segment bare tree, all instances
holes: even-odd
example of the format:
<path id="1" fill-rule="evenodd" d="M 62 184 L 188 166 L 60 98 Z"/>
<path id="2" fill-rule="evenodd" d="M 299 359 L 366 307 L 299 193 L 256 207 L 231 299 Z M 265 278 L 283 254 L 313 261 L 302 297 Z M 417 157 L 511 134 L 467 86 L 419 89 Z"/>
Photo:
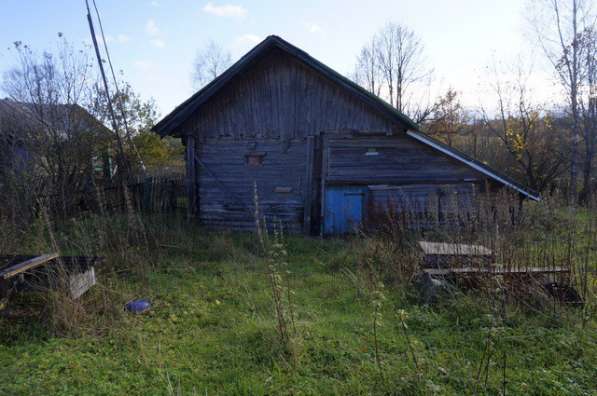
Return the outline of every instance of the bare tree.
<path id="1" fill-rule="evenodd" d="M 594 27 L 584 29 L 579 39 L 580 43 L 582 60 L 581 65 L 582 72 L 581 77 L 582 83 L 579 104 L 582 117 L 582 126 L 585 151 L 585 156 L 583 166 L 583 187 L 581 197 L 581 201 L 590 202 L 593 192 L 594 181 L 593 176 L 594 159 L 597 147 L 597 31 Z"/>
<path id="2" fill-rule="evenodd" d="M 570 203 L 575 203 L 578 197 L 577 188 L 577 182 L 579 158 L 579 144 L 581 140 L 581 131 L 583 127 L 582 100 L 583 84 L 588 84 L 588 80 L 583 81 L 583 65 L 587 63 L 583 59 L 583 46 L 594 47 L 594 34 L 589 35 L 589 40 L 582 40 L 583 32 L 595 32 L 595 16 L 591 11 L 591 2 L 587 0 L 537 0 L 536 3 L 538 7 L 530 14 L 534 16 L 531 21 L 540 44 L 547 58 L 552 65 L 560 84 L 566 93 L 572 124 L 570 140 L 570 162 L 569 199 Z M 584 109 L 589 109 L 588 104 Z M 594 59 L 594 48 L 592 54 Z"/>
<path id="3" fill-rule="evenodd" d="M 422 43 L 412 30 L 399 24 L 389 22 L 381 29 L 361 51 L 357 59 L 355 75 L 356 81 L 373 93 L 388 100 L 390 104 L 400 111 L 408 115 L 418 123 L 425 121 L 433 111 L 435 104 L 430 98 L 430 90 L 432 70 L 425 66 L 424 47 Z"/>
<path id="4" fill-rule="evenodd" d="M 11 99 L 4 101 L 6 111 L 19 119 L 19 124 L 11 124 L 21 137 L 31 163 L 27 170 L 35 175 L 39 182 L 26 186 L 37 191 L 34 195 L 43 195 L 50 198 L 52 208 L 66 214 L 68 208 L 73 202 L 73 192 L 82 190 L 93 175 L 93 158 L 100 155 L 99 151 L 107 149 L 111 140 L 110 131 L 86 111 L 92 94 L 91 88 L 95 73 L 86 52 L 75 49 L 63 40 L 58 50 L 54 53 L 45 52 L 39 57 L 27 46 L 17 41 L 14 46 L 18 61 L 17 66 L 6 73 L 3 80 L 3 87 Z"/>
<path id="5" fill-rule="evenodd" d="M 223 49 L 223 48 L 213 41 L 209 41 L 203 48 L 198 51 L 193 68 L 193 80 L 197 88 L 201 88 L 217 77 L 231 65 L 232 61 L 231 54 Z"/>
<path id="6" fill-rule="evenodd" d="M 492 84 L 497 104 L 495 118 L 491 118 L 486 109 L 482 109 L 482 116 L 485 127 L 501 140 L 514 165 L 512 172 L 521 175 L 530 187 L 540 192 L 546 189 L 556 178 L 560 173 L 564 165 L 566 157 L 564 153 L 560 151 L 561 141 L 558 137 L 559 133 L 553 125 L 552 119 L 541 105 L 533 104 L 527 82 L 531 71 L 525 70 L 519 62 L 514 71 L 515 78 L 509 81 L 501 79 L 501 73 L 494 67 L 495 79 Z"/>
<path id="7" fill-rule="evenodd" d="M 379 45 L 377 36 L 373 36 L 370 42 L 362 48 L 357 58 L 353 79 L 360 85 L 377 96 L 380 96 L 381 92 L 381 82 L 382 78 L 381 73 L 381 69 L 379 64 L 378 49 L 378 45 Z"/>

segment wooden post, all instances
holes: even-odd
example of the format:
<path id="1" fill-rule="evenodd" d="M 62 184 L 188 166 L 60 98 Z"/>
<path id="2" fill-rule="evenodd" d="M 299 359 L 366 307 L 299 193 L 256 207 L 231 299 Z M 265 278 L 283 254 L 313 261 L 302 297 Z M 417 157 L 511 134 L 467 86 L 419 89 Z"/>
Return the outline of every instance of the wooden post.
<path id="1" fill-rule="evenodd" d="M 187 210 L 187 216 L 189 220 L 196 215 L 196 202 L 197 204 L 196 195 L 197 194 L 196 187 L 197 184 L 196 179 L 196 170 L 195 147 L 195 137 L 187 134 L 185 144 L 186 142 L 186 184 L 188 201 Z"/>
<path id="2" fill-rule="evenodd" d="M 304 195 L 304 214 L 303 231 L 305 235 L 311 235 L 312 217 L 312 204 L 314 195 L 313 192 L 313 178 L 315 141 L 313 136 L 308 136 L 306 144 L 306 179 Z"/>
<path id="3" fill-rule="evenodd" d="M 153 208 L 152 203 L 152 199 L 154 187 L 153 182 L 153 177 L 149 176 L 146 176 L 143 181 L 142 185 L 142 194 L 141 211 L 152 212 Z"/>
<path id="4" fill-rule="evenodd" d="M 196 141 L 194 143 L 194 152 L 193 159 L 194 157 L 193 166 L 193 172 L 194 176 L 193 180 L 194 196 L 194 209 L 195 217 L 199 223 L 200 217 L 200 199 L 201 201 L 200 192 L 200 182 L 201 174 L 200 176 L 201 167 L 201 163 L 199 157 L 200 143 Z"/>
<path id="5" fill-rule="evenodd" d="M 324 236 L 325 222 L 325 210 L 326 212 L 325 203 L 326 183 L 328 162 L 329 156 L 329 146 L 327 142 L 326 136 L 322 134 L 321 142 L 322 146 L 321 148 L 322 154 L 321 179 L 320 194 L 321 205 L 320 220 L 320 236 Z"/>

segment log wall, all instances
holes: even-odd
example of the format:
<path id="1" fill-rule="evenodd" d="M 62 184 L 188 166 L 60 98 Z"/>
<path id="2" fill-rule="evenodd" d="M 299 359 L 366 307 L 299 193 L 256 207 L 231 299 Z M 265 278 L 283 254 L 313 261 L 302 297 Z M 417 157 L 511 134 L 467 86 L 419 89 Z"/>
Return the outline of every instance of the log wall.
<path id="1" fill-rule="evenodd" d="M 332 137 L 327 142 L 327 182 L 335 184 L 359 184 L 363 185 L 380 184 L 410 184 L 417 183 L 430 184 L 471 182 L 480 180 L 479 174 L 470 168 L 419 143 L 405 134 L 391 137 L 361 137 L 338 139 Z"/>
<path id="2" fill-rule="evenodd" d="M 300 232 L 303 221 L 306 146 L 303 141 L 292 141 L 287 149 L 277 140 L 262 140 L 249 142 L 217 140 L 204 142 L 198 149 L 199 165 L 199 217 L 202 223 L 213 227 L 241 229 L 255 229 L 254 207 L 254 186 L 257 185 L 257 197 L 261 211 L 270 225 L 276 222 L 282 222 L 285 228 L 292 232 Z M 262 157 L 260 165 L 252 165 L 249 161 L 248 156 Z"/>

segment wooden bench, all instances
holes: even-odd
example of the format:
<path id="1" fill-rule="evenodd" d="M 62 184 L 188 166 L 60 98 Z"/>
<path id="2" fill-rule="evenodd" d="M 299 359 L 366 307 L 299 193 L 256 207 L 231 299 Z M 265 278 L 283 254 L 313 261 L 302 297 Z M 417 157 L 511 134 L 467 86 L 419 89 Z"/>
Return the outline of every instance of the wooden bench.
<path id="1" fill-rule="evenodd" d="M 51 274 L 59 269 L 58 264 L 62 264 L 67 278 L 67 284 L 72 298 L 78 298 L 96 283 L 95 274 L 95 266 L 104 260 L 100 257 L 72 256 L 61 256 L 57 253 L 50 253 L 45 255 L 32 256 L 18 255 L 0 256 L 0 298 L 7 297 L 13 290 L 21 290 L 50 287 L 48 279 Z"/>

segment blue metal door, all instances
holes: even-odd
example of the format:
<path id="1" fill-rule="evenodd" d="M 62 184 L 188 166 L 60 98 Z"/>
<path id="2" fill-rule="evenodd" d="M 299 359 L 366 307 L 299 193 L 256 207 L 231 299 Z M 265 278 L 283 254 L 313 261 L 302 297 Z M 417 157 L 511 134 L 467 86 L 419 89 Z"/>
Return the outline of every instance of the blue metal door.
<path id="1" fill-rule="evenodd" d="M 364 195 L 365 188 L 352 186 L 327 186 L 325 193 L 324 234 L 344 234 L 354 232 L 358 229 L 362 222 Z"/>

